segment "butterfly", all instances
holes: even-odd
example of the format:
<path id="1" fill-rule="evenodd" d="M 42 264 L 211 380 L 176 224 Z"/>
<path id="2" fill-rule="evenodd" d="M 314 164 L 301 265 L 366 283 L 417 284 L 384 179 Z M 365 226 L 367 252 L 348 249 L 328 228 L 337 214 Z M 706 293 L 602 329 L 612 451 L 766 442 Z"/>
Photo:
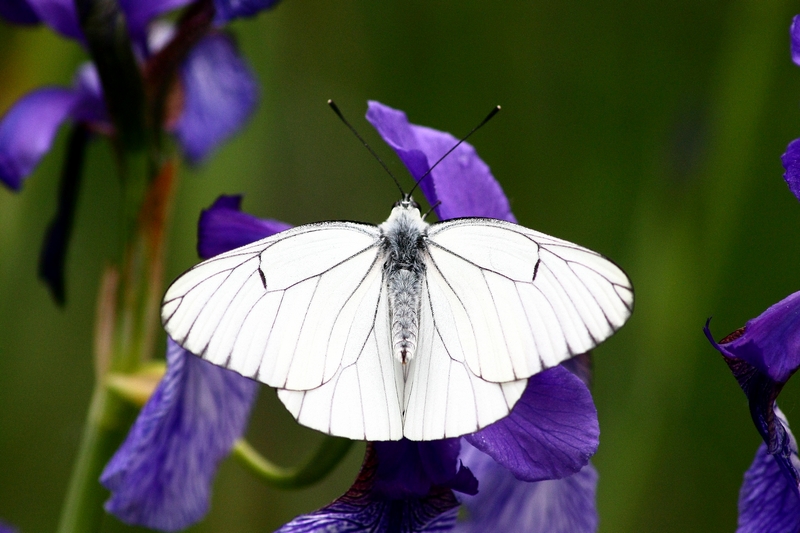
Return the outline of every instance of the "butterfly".
<path id="1" fill-rule="evenodd" d="M 332 435 L 365 440 L 434 440 L 472 433 L 508 415 L 524 391 L 529 377 L 593 348 L 621 328 L 633 311 L 633 290 L 629 278 L 614 262 L 584 247 L 505 221 L 487 218 L 459 218 L 428 224 L 410 194 L 404 194 L 385 222 L 377 226 L 359 222 L 329 221 L 299 226 L 208 259 L 185 272 L 168 289 L 162 303 L 162 321 L 168 334 L 186 349 L 204 359 L 278 389 L 278 397 L 300 423 Z"/>

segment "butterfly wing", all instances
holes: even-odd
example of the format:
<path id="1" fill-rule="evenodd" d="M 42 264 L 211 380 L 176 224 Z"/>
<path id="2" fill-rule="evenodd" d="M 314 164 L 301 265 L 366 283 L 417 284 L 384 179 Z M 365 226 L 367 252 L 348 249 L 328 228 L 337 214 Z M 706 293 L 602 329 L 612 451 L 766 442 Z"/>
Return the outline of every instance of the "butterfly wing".
<path id="1" fill-rule="evenodd" d="M 474 375 L 492 383 L 511 382 L 528 377 L 596 346 L 620 328 L 632 313 L 633 289 L 627 275 L 614 263 L 597 253 L 572 243 L 510 223 L 494 219 L 466 218 L 447 221 L 430 226 L 427 235 L 428 250 L 427 277 L 432 312 L 442 344 L 454 360 L 463 360 Z"/>
<path id="2" fill-rule="evenodd" d="M 379 229 L 371 225 L 347 222 L 326 222 L 297 227 L 209 259 L 186 272 L 167 290 L 162 307 L 162 321 L 169 335 L 185 348 L 213 363 L 233 370 L 274 387 L 298 390 L 312 389 L 332 379 L 346 362 L 346 354 L 357 353 L 371 333 L 373 320 L 364 321 L 364 307 L 371 296 L 373 309 L 367 313 L 371 318 L 377 306 L 380 289 L 375 288 L 371 278 L 380 262 Z"/>
<path id="3" fill-rule="evenodd" d="M 419 344 L 415 357 L 410 361 L 404 394 L 404 437 L 413 440 L 432 440 L 454 437 L 474 432 L 508 415 L 526 387 L 527 378 L 499 384 L 482 379 L 471 370 L 451 339 L 446 339 L 443 331 L 450 326 L 449 319 L 434 311 L 435 287 L 441 280 L 435 277 L 424 282 L 422 286 Z"/>
<path id="4" fill-rule="evenodd" d="M 333 377 L 320 386 L 310 390 L 278 390 L 278 396 L 287 408 L 301 424 L 331 434 L 359 440 L 397 440 L 403 436 L 403 425 L 401 405 L 404 385 L 402 364 L 392 355 L 391 350 L 388 299 L 384 281 L 383 264 L 378 264 L 371 269 L 359 291 L 351 300 L 357 309 L 353 317 L 353 325 L 367 325 L 368 331 L 365 342 L 348 354 Z"/>

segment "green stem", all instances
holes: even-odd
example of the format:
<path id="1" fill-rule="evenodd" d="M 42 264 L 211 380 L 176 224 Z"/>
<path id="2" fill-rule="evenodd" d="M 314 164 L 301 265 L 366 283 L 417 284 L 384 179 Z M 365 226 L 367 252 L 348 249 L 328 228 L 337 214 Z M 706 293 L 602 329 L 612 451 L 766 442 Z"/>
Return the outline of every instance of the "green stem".
<path id="1" fill-rule="evenodd" d="M 126 435 L 128 428 L 136 413 L 136 409 L 115 395 L 110 393 L 102 384 L 98 384 L 94 391 L 78 455 L 62 510 L 57 533 L 90 533 L 99 531 L 105 512 L 102 506 L 109 493 L 97 482 L 104 467 Z"/>
<path id="2" fill-rule="evenodd" d="M 233 456 L 264 482 L 271 486 L 286 489 L 299 489 L 313 484 L 327 476 L 341 461 L 349 450 L 353 443 L 350 439 L 326 436 L 322 443 L 317 450 L 303 466 L 286 468 L 275 465 L 262 456 L 245 440 L 237 441 L 233 450 Z"/>

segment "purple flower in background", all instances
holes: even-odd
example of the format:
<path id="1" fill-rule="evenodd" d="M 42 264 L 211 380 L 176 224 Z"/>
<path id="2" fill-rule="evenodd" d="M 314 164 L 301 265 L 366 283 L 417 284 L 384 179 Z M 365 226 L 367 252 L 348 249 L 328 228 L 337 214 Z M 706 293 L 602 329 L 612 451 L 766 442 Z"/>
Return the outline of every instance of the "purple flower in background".
<path id="1" fill-rule="evenodd" d="M 792 193 L 800 200 L 800 139 L 795 139 L 787 146 L 787 150 L 782 156 L 782 162 L 785 169 L 784 178 Z M 794 63 L 800 66 L 800 15 L 796 15 L 793 20 L 790 29 L 790 44 L 791 56 Z"/>
<path id="2" fill-rule="evenodd" d="M 124 522 L 167 531 L 176 531 L 187 527 L 200 520 L 208 510 L 211 484 L 219 462 L 228 455 L 236 439 L 243 434 L 258 387 L 257 383 L 236 373 L 201 360 L 183 349 L 170 339 L 167 351 L 167 372 L 153 395 L 143 409 L 124 443 L 103 471 L 101 481 L 112 493 L 105 508 Z M 200 216 L 198 248 L 201 257 L 206 258 L 271 235 L 289 226 L 280 222 L 260 220 L 239 211 L 240 197 L 221 197 Z"/>
<path id="3" fill-rule="evenodd" d="M 717 343 L 711 335 L 707 322 L 705 332 L 712 345 L 720 351 L 748 400 L 751 417 L 764 442 L 757 451 L 754 461 L 745 475 L 739 497 L 739 521 L 737 533 L 780 533 L 800 530 L 800 463 L 796 441 L 789 428 L 787 420 L 776 404 L 777 398 L 785 384 L 800 365 L 800 291 L 770 307 L 743 327 Z M 781 158 L 785 169 L 784 178 L 791 192 L 800 200 L 800 139 L 795 139 L 788 146 Z M 800 67 L 800 14 L 793 19 L 790 29 L 790 49 L 793 62 Z"/>
<path id="4" fill-rule="evenodd" d="M 119 4 L 125 14 L 129 32 L 136 39 L 144 37 L 147 25 L 153 19 L 167 12 L 182 8 L 190 4 L 205 2 L 213 5 L 215 15 L 214 20 L 217 25 L 226 23 L 236 18 L 252 16 L 263 10 L 269 9 L 275 6 L 280 0 L 120 0 Z M 3 0 L 0 4 L 0 16 L 11 23 L 28 25 L 44 23 L 66 37 L 82 41 L 83 37 L 74 3 L 70 0 Z"/>
<path id="5" fill-rule="evenodd" d="M 114 66 L 86 63 L 79 70 L 71 87 L 45 87 L 30 92 L 15 103 L 0 121 L 0 181 L 13 190 L 19 190 L 51 147 L 61 124 L 73 122 L 62 170 L 57 212 L 48 229 L 40 258 L 39 273 L 59 304 L 65 301 L 65 260 L 76 208 L 85 151 L 89 140 L 97 134 L 108 136 L 136 147 L 147 134 L 139 132 L 145 122 L 174 135 L 189 163 L 198 163 L 239 130 L 254 111 L 258 98 L 257 83 L 231 38 L 214 27 L 235 17 L 248 16 L 274 5 L 275 0 L 246 2 L 199 0 L 121 0 L 118 5 L 127 24 L 130 49 L 124 47 L 111 64 L 119 64 L 120 71 L 114 71 Z M 0 3 L 0 15 L 11 22 L 31 24 L 42 22 L 63 35 L 88 46 L 80 26 L 74 0 L 16 0 Z M 155 17 L 190 4 L 175 27 Z M 150 132 L 150 137 L 157 145 L 158 134 Z M 108 87 L 101 85 L 101 74 Z"/>
<path id="6" fill-rule="evenodd" d="M 16 533 L 17 531 L 16 529 L 1 520 L 0 521 L 0 533 Z"/>
<path id="7" fill-rule="evenodd" d="M 787 476 L 779 460 L 769 452 L 766 444 L 762 443 L 759 447 L 752 465 L 745 474 L 739 497 L 739 524 L 738 533 L 768 533 L 800 530 L 800 502 L 795 481 Z M 797 445 L 790 431 L 788 434 L 790 455 L 789 459 L 795 472 L 800 471 L 800 461 L 798 457 Z M 775 406 L 775 415 L 788 431 L 788 423 L 780 410 Z"/>
<path id="8" fill-rule="evenodd" d="M 180 80 L 178 92 L 181 96 L 173 99 L 183 103 L 173 116 L 168 116 L 166 127 L 175 133 L 184 152 L 191 162 L 198 162 L 208 155 L 211 150 L 238 130 L 254 110 L 258 95 L 257 84 L 231 39 L 224 34 L 211 30 L 184 58 L 178 70 Z M 8 111 L 0 124 L 0 180 L 16 191 L 50 149 L 59 127 L 67 120 L 88 125 L 92 131 L 107 134 L 113 133 L 113 127 L 106 111 L 102 89 L 94 65 L 88 64 L 81 67 L 72 88 L 47 87 L 35 90 L 22 98 Z M 189 4 L 189 0 L 127 0 L 119 3 L 125 14 L 135 53 L 146 70 L 149 60 L 169 42 L 172 32 L 152 23 L 154 18 L 166 12 Z M 23 23 L 43 22 L 66 37 L 83 42 L 84 38 L 80 28 L 74 0 L 18 0 L 14 2 L 4 2 L 0 15 L 12 22 Z M 228 2 L 221 0 L 215 3 L 217 22 L 224 22 L 238 16 L 253 14 L 256 10 L 270 7 L 277 2 Z"/>
<path id="9" fill-rule="evenodd" d="M 776 405 L 776 399 L 785 384 L 800 365 L 800 291 L 779 302 L 718 343 L 714 341 L 707 324 L 705 332 L 713 346 L 722 353 L 734 376 L 747 397 L 752 419 L 764 442 L 758 450 L 754 461 L 747 473 L 739 497 L 739 533 L 777 533 L 800 530 L 800 464 L 796 442 L 785 418 Z"/>
<path id="10" fill-rule="evenodd" d="M 200 520 L 208 510 L 211 483 L 221 460 L 228 455 L 236 439 L 243 434 L 258 384 L 235 373 L 210 364 L 190 354 L 170 339 L 167 351 L 168 370 L 154 394 L 143 409 L 124 443 L 106 467 L 100 481 L 112 494 L 105 506 L 106 510 L 128 524 L 144 526 L 165 531 L 179 531 Z"/>

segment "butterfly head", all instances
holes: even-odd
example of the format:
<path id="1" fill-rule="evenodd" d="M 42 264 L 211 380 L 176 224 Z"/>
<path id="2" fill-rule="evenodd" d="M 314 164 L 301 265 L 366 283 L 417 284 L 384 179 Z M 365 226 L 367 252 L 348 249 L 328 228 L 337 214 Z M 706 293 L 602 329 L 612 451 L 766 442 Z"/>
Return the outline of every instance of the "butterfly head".
<path id="1" fill-rule="evenodd" d="M 404 194 L 404 196 L 394 204 L 394 208 L 400 208 L 404 210 L 410 210 L 415 209 L 419 210 L 419 204 L 412 198 L 410 194 Z"/>
<path id="2" fill-rule="evenodd" d="M 423 220 L 420 211 L 419 204 L 413 200 L 409 194 L 405 194 L 401 200 L 397 201 L 394 205 L 389 218 L 380 227 L 386 232 L 394 231 L 400 228 L 413 228 L 417 232 L 421 231 L 428 225 Z"/>

